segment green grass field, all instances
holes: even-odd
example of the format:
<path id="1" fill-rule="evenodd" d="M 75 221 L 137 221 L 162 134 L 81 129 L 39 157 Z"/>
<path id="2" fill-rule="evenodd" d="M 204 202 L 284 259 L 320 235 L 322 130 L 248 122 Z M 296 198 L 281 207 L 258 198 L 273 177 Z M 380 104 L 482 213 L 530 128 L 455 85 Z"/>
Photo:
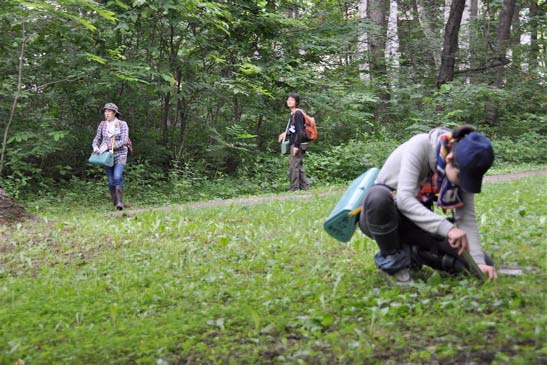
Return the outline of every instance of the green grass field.
<path id="1" fill-rule="evenodd" d="M 547 177 L 539 176 L 518 180 L 486 184 L 477 199 L 477 212 L 485 248 L 499 265 L 529 265 L 541 269 L 521 276 L 502 276 L 498 281 L 481 284 L 471 276 L 444 277 L 426 268 L 412 287 L 392 287 L 374 267 L 375 244 L 357 231 L 348 245 L 335 241 L 321 227 L 342 193 L 315 195 L 309 199 L 276 200 L 260 204 L 205 207 L 182 206 L 177 209 L 119 213 L 107 211 L 108 198 L 100 208 L 81 206 L 40 208 L 41 220 L 0 228 L 0 363 L 5 364 L 337 364 L 543 364 L 547 363 L 546 256 Z"/>

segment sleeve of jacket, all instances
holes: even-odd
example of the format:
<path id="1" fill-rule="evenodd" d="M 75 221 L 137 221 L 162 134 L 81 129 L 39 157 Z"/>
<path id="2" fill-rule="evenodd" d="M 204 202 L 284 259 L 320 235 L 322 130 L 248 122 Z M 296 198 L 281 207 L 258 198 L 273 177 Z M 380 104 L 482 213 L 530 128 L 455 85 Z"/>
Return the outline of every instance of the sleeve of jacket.
<path id="1" fill-rule="evenodd" d="M 305 137 L 305 130 L 304 117 L 302 111 L 298 110 L 296 110 L 293 117 L 294 117 L 295 131 L 296 137 L 294 145 L 295 147 L 299 148 L 301 143 L 305 143 L 306 142 Z"/>
<path id="2" fill-rule="evenodd" d="M 101 122 L 97 128 L 95 138 L 93 139 L 92 146 L 93 149 L 97 149 L 99 148 L 101 143 L 102 143 L 102 133 L 103 125 L 104 121 L 101 121 Z"/>
<path id="3" fill-rule="evenodd" d="M 474 194 L 470 193 L 462 192 L 462 197 L 465 205 L 462 208 L 456 209 L 455 216 L 457 226 L 466 232 L 469 244 L 469 253 L 477 264 L 485 264 L 484 252 L 480 240 L 480 235 L 476 217 L 474 199 Z"/>

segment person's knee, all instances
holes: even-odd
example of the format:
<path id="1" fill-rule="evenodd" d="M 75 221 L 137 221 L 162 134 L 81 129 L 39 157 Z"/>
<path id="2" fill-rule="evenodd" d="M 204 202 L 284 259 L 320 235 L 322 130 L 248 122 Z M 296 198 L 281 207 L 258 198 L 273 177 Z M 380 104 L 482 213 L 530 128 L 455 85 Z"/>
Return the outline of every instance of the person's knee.
<path id="1" fill-rule="evenodd" d="M 117 175 L 117 174 L 113 176 L 113 181 L 112 185 L 117 186 L 123 185 L 123 175 L 121 174 Z"/>
<path id="2" fill-rule="evenodd" d="M 380 185 L 374 185 L 369 191 L 365 199 L 363 206 L 363 213 L 368 217 L 367 220 L 376 224 L 383 224 L 387 222 L 397 220 L 398 212 L 391 192 L 387 187 Z"/>
<path id="3" fill-rule="evenodd" d="M 359 220 L 359 226 L 361 230 L 365 235 L 370 236 L 379 233 L 389 233 L 395 230 L 398 225 L 398 215 L 390 189 L 381 185 L 376 185 L 370 188 L 365 198 Z"/>
<path id="4" fill-rule="evenodd" d="M 376 210 L 381 209 L 387 206 L 394 206 L 393 198 L 391 192 L 387 187 L 380 185 L 375 185 L 370 188 L 365 198 L 364 205 L 365 210 Z"/>

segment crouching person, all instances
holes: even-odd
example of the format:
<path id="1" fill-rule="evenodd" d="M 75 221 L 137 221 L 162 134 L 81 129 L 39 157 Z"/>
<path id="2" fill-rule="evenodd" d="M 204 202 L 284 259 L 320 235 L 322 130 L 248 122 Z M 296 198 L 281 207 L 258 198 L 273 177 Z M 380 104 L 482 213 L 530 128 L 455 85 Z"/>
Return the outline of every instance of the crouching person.
<path id="1" fill-rule="evenodd" d="M 493 163 L 494 153 L 489 139 L 475 130 L 473 126 L 465 125 L 452 130 L 437 128 L 428 133 L 418 134 L 394 150 L 385 162 L 377 177 L 375 185 L 368 190 L 359 219 L 359 225 L 362 232 L 376 242 L 380 250 L 375 256 L 376 265 L 399 283 L 408 283 L 412 282 L 409 269 L 424 264 L 436 269 L 452 273 L 462 272 L 467 266 L 460 256 L 464 251 L 468 251 L 482 272 L 491 280 L 498 278 L 492 261 L 481 247 L 474 205 L 474 193 L 480 193 L 483 176 Z M 452 218 L 433 212 L 433 202 L 444 210 L 453 210 Z"/>

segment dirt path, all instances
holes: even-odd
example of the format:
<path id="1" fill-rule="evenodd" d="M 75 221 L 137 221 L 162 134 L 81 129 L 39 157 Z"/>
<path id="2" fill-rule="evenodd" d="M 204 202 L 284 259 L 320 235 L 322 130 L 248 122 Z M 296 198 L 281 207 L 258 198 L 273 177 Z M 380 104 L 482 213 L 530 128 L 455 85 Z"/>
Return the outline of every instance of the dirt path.
<path id="1" fill-rule="evenodd" d="M 291 199 L 308 199 L 317 196 L 324 196 L 339 193 L 343 190 L 340 189 L 322 192 L 287 193 L 282 195 L 261 197 L 238 198 L 222 200 L 215 200 L 182 204 L 162 206 L 163 207 L 133 209 L 127 209 L 123 212 L 129 214 L 150 211 L 168 211 L 176 209 L 191 209 L 205 207 L 225 206 L 236 205 L 253 205 L 265 203 L 273 201 L 283 201 Z M 547 170 L 536 170 L 532 171 L 528 171 L 515 173 L 487 176 L 485 178 L 485 182 L 496 182 L 517 179 L 530 176 L 541 175 L 547 175 Z"/>

